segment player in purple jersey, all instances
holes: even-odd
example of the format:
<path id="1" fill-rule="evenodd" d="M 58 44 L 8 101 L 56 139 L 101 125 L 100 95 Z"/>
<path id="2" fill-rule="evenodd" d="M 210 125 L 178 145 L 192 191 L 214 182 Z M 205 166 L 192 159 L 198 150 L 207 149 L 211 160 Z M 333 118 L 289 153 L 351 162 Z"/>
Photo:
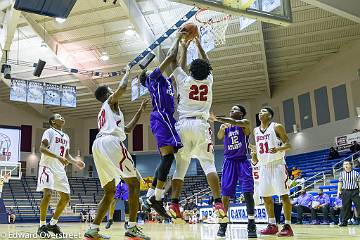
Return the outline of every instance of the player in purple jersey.
<path id="1" fill-rule="evenodd" d="M 109 219 L 105 227 L 107 229 L 109 229 L 113 223 L 113 216 L 115 211 L 115 207 L 118 200 L 120 200 L 124 201 L 125 213 L 125 229 L 127 228 L 129 219 L 129 214 L 128 195 L 128 186 L 122 178 L 120 182 L 117 186 L 116 189 L 116 190 L 112 204 L 110 205 L 109 212 Z"/>
<path id="2" fill-rule="evenodd" d="M 223 164 L 221 185 L 223 198 L 222 199 L 226 211 L 228 211 L 230 197 L 234 197 L 236 192 L 236 186 L 238 181 L 240 181 L 241 188 L 245 199 L 248 217 L 248 238 L 257 238 L 254 212 L 255 214 L 255 207 L 253 195 L 254 193 L 254 182 L 252 174 L 252 167 L 250 162 L 247 158 L 248 144 L 248 138 L 251 132 L 250 126 L 250 122 L 244 118 L 246 114 L 246 109 L 240 105 L 234 105 L 230 111 L 230 118 L 211 116 L 211 120 L 221 122 L 223 123 L 217 135 L 218 139 L 224 139 L 224 160 Z M 218 236 L 222 237 L 226 235 L 227 223 L 220 223 L 220 227 L 218 232 Z"/>
<path id="3" fill-rule="evenodd" d="M 145 202 L 145 207 L 149 205 L 162 216 L 166 218 L 169 218 L 163 205 L 162 198 L 164 192 L 166 180 L 172 164 L 175 158 L 174 154 L 183 146 L 179 136 L 175 128 L 176 121 L 173 116 L 174 110 L 174 93 L 171 78 L 167 78 L 163 75 L 165 71 L 170 65 L 174 69 L 173 64 L 176 64 L 176 57 L 180 40 L 184 36 L 181 32 L 177 34 L 177 39 L 169 51 L 164 61 L 152 72 L 146 70 L 142 72 L 139 78 L 142 85 L 146 87 L 149 91 L 152 101 L 153 110 L 150 115 L 150 124 L 152 132 L 157 142 L 157 145 L 161 156 L 161 160 L 155 171 L 154 180 L 152 184 L 152 188 L 155 189 L 154 195 L 149 194 L 148 198 Z"/>

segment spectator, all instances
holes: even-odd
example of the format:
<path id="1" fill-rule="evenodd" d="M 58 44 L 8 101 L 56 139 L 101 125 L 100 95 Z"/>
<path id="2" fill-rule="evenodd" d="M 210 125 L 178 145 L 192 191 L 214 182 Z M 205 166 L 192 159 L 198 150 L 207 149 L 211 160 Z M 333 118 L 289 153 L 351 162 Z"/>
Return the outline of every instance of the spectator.
<path id="1" fill-rule="evenodd" d="M 92 209 L 90 210 L 89 211 L 89 219 L 91 223 L 94 219 L 96 214 L 96 211 L 93 209 Z"/>
<path id="2" fill-rule="evenodd" d="M 356 154 L 353 155 L 353 157 L 354 167 L 358 167 L 360 164 L 360 153 L 358 153 L 356 152 L 359 152 L 360 150 L 360 145 L 357 141 L 353 141 L 351 147 L 350 146 L 350 150 L 352 153 L 356 153 Z"/>
<path id="3" fill-rule="evenodd" d="M 305 178 L 303 177 L 301 171 L 298 177 L 298 178 L 295 179 L 295 181 L 300 188 L 303 189 L 305 188 Z"/>
<path id="4" fill-rule="evenodd" d="M 341 222 L 341 217 L 342 199 L 338 196 L 337 196 L 332 204 L 332 206 L 330 208 L 330 216 L 332 220 L 331 224 L 338 224 L 339 222 L 339 217 Z"/>
<path id="5" fill-rule="evenodd" d="M 291 174 L 294 178 L 298 178 L 300 175 L 302 171 L 299 169 L 295 167 L 293 167 L 292 170 Z"/>
<path id="6" fill-rule="evenodd" d="M 313 196 L 312 195 L 307 193 L 306 190 L 307 189 L 302 189 L 299 196 L 292 202 L 293 207 L 293 211 L 297 213 L 297 223 L 295 224 L 302 224 L 303 216 L 303 212 L 311 213 L 311 209 L 310 208 L 313 200 Z"/>
<path id="7" fill-rule="evenodd" d="M 13 223 L 14 224 L 16 219 L 16 215 L 14 209 L 11 207 L 8 212 L 8 221 L 9 223 Z"/>
<path id="8" fill-rule="evenodd" d="M 86 210 L 82 209 L 80 212 L 81 222 L 86 222 L 88 219 L 88 212 L 87 214 Z"/>
<path id="9" fill-rule="evenodd" d="M 332 146 L 329 150 L 329 154 L 328 159 L 330 160 L 340 158 L 339 152 L 333 147 Z"/>
<path id="10" fill-rule="evenodd" d="M 318 224 L 317 218 L 317 214 L 318 212 L 322 212 L 324 217 L 322 224 L 326 225 L 329 224 L 328 218 L 329 216 L 330 198 L 325 192 L 324 194 L 322 189 L 319 189 L 318 191 L 318 195 L 314 197 L 314 198 L 311 210 L 312 222 L 312 224 Z"/>

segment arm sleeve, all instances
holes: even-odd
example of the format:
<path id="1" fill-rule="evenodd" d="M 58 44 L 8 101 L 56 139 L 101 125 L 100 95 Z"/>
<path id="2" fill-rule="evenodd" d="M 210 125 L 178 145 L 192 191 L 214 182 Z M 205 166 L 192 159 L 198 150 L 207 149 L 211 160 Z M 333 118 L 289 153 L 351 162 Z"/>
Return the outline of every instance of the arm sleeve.
<path id="1" fill-rule="evenodd" d="M 158 81 L 164 78 L 162 75 L 162 72 L 161 72 L 159 67 L 158 67 L 154 69 L 155 70 L 151 72 L 149 76 L 150 79 L 153 80 Z"/>

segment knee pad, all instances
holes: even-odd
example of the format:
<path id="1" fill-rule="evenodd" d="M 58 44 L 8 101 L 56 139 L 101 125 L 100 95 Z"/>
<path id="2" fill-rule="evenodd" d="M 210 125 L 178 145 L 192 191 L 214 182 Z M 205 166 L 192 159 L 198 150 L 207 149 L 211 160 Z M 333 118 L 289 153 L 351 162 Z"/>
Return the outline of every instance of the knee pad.
<path id="1" fill-rule="evenodd" d="M 255 205 L 254 200 L 253 193 L 252 193 L 247 192 L 243 194 L 245 199 L 247 210 L 247 214 L 250 215 L 254 215 L 255 211 Z"/>
<path id="2" fill-rule="evenodd" d="M 161 161 L 159 166 L 158 169 L 158 180 L 165 182 L 169 173 L 171 167 L 174 160 L 175 159 L 174 154 L 169 154 L 162 157 L 161 156 Z"/>

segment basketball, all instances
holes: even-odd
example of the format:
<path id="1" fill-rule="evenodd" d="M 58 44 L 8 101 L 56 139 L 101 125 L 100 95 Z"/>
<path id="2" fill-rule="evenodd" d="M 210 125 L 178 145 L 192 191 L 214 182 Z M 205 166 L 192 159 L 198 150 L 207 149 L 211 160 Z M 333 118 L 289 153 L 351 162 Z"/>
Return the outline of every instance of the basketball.
<path id="1" fill-rule="evenodd" d="M 186 40 L 192 40 L 197 37 L 199 37 L 199 33 L 197 25 L 193 23 L 188 23 L 186 24 L 182 27 L 180 31 L 182 32 L 186 32 L 189 34 L 186 36 Z"/>

